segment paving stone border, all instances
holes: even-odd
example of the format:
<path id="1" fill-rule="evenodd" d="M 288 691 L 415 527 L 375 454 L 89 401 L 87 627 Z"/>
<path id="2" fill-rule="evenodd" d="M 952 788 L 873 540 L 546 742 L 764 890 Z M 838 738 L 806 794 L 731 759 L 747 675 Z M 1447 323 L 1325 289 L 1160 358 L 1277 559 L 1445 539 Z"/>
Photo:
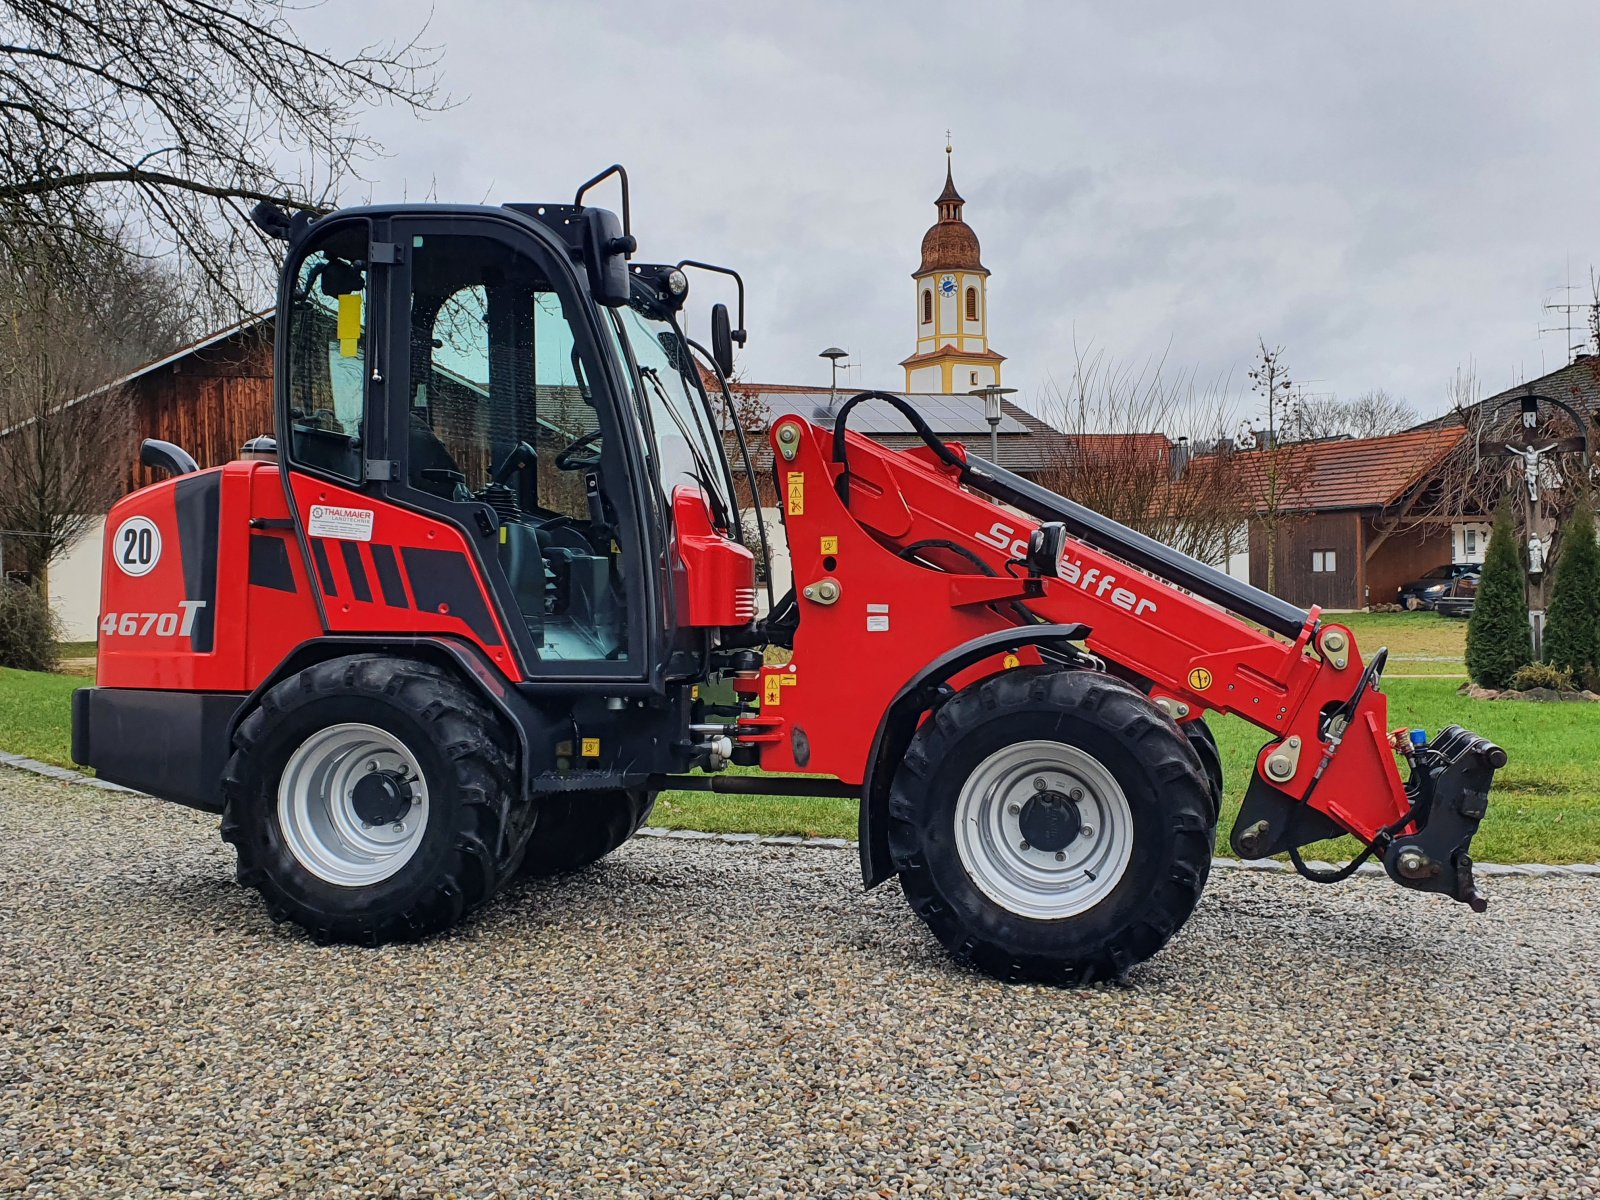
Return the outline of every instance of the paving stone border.
<path id="1" fill-rule="evenodd" d="M 791 836 L 764 836 L 753 833 L 716 833 L 692 830 L 674 830 L 646 826 L 634 836 L 685 841 L 713 841 L 726 844 L 782 846 L 835 850 L 855 850 L 858 843 L 852 839 Z M 0 751 L 0 764 L 66 783 L 137 796 L 146 794 L 77 771 L 48 764 L 23 756 Z M 1474 863 L 1475 874 L 1487 876 L 1560 877 L 1600 877 L 1600 863 L 1562 865 Z M 1289 863 L 1272 860 L 1246 861 L 1216 856 L 1213 860 L 1213 869 L 1248 871 L 1282 872 L 1294 869 Z M 1357 874 L 1383 874 L 1383 867 L 1374 863 L 1367 863 L 1357 869 Z M 1326 870 L 1338 865 L 1310 860 L 1308 867 Z"/>

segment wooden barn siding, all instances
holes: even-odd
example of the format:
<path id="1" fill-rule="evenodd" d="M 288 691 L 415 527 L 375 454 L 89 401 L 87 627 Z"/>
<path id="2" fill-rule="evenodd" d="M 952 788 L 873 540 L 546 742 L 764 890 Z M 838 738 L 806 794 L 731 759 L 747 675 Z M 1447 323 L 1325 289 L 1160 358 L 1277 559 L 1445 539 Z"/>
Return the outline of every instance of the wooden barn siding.
<path id="1" fill-rule="evenodd" d="M 1399 586 L 1413 581 L 1432 569 L 1449 563 L 1452 558 L 1450 524 L 1442 523 L 1422 526 L 1393 534 L 1375 547 L 1366 565 L 1367 604 L 1394 604 Z M 1379 536 L 1368 521 L 1365 533 L 1366 544 L 1371 547 Z"/>
<path id="2" fill-rule="evenodd" d="M 1281 597 L 1304 608 L 1313 605 L 1344 609 L 1364 607 L 1365 602 L 1361 597 L 1361 516 L 1355 512 L 1336 512 L 1284 518 L 1279 527 L 1275 593 Z M 1267 588 L 1267 539 L 1260 521 L 1250 522 L 1250 573 L 1253 586 Z M 1331 573 L 1315 573 L 1311 570 L 1313 550 L 1335 550 L 1339 569 Z"/>
<path id="3" fill-rule="evenodd" d="M 202 468 L 217 466 L 236 458 L 243 443 L 254 436 L 273 433 L 272 352 L 270 338 L 246 335 L 190 355 L 132 383 L 138 439 L 157 438 L 175 443 L 191 453 Z M 134 462 L 131 467 L 129 489 L 155 482 L 158 475 Z"/>

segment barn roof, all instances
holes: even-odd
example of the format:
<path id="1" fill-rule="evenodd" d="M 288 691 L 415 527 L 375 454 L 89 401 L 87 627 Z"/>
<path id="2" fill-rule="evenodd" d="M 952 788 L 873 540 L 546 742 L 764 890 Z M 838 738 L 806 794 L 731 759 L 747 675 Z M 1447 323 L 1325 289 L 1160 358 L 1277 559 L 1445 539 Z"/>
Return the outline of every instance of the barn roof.
<path id="1" fill-rule="evenodd" d="M 1466 433 L 1461 427 L 1419 429 L 1376 437 L 1286 444 L 1276 451 L 1234 451 L 1239 478 L 1258 506 L 1265 503 L 1274 462 L 1283 496 L 1278 507 L 1286 511 L 1309 512 L 1387 507 L 1400 501 L 1427 473 L 1435 469 Z"/>

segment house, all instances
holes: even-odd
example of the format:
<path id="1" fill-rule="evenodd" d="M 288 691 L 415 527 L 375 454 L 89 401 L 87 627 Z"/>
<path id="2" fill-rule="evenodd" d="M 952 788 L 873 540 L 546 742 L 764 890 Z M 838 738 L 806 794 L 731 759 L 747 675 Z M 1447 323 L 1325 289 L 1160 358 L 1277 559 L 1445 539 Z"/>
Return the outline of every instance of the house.
<path id="1" fill-rule="evenodd" d="M 1488 519 L 1478 513 L 1443 513 L 1438 505 L 1439 471 L 1466 433 L 1462 427 L 1440 425 L 1377 437 L 1307 442 L 1233 453 L 1240 486 L 1252 497 L 1249 527 L 1250 582 L 1296 604 L 1334 609 L 1355 609 L 1394 602 L 1399 586 L 1453 560 L 1458 551 L 1468 556 L 1460 561 L 1481 560 Z"/>

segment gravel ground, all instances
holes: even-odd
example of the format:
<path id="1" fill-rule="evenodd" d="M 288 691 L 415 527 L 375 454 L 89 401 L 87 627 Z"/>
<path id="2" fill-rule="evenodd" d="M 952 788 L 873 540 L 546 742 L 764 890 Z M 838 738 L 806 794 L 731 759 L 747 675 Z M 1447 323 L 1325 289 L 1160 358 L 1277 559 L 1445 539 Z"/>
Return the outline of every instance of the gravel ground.
<path id="1" fill-rule="evenodd" d="M 176 808 L 0 771 L 0 1190 L 42 1196 L 437 1196 L 929 1195 L 1600 1196 L 1600 880 L 1499 878 L 1488 917 L 1372 879 L 1324 889 L 1278 874 L 1219 872 L 1187 930 L 1123 986 L 1075 992 L 1003 985 L 953 969 L 889 886 L 862 897 L 853 852 L 638 840 L 589 873 L 509 893 L 471 927 L 428 944 L 372 951 L 320 946 L 266 919 L 253 893 L 237 888 L 211 819 Z"/>

